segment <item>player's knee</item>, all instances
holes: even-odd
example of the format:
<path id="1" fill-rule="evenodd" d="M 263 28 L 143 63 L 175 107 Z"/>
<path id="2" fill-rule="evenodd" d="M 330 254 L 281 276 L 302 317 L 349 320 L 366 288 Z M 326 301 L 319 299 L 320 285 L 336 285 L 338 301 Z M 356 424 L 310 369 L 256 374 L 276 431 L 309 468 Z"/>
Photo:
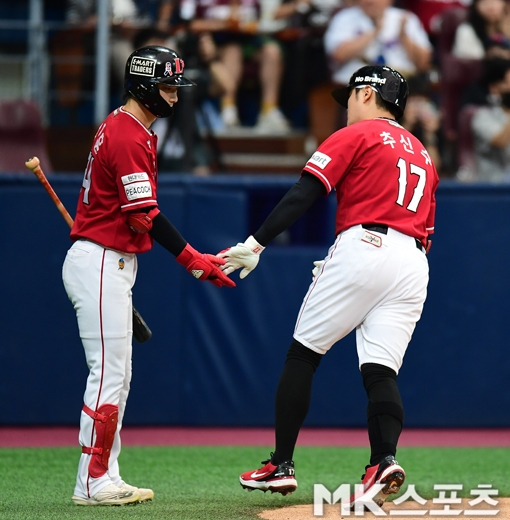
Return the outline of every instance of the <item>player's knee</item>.
<path id="1" fill-rule="evenodd" d="M 390 415 L 398 420 L 402 423 L 404 419 L 404 411 L 400 394 L 397 383 L 397 375 L 393 369 L 385 366 L 373 363 L 369 363 L 361 365 L 361 373 L 363 378 L 363 382 L 369 401 L 367 409 L 367 415 L 369 419 L 378 415 Z"/>
<path id="2" fill-rule="evenodd" d="M 378 386 L 382 384 L 396 386 L 397 373 L 394 370 L 384 365 L 373 363 L 364 363 L 360 369 L 364 386 L 367 393 L 375 386 Z"/>
<path id="3" fill-rule="evenodd" d="M 314 371 L 316 370 L 320 363 L 322 359 L 323 355 L 315 352 L 294 339 L 291 344 L 288 351 L 287 356 L 287 360 L 297 360 L 302 361 L 308 363 L 312 366 Z"/>

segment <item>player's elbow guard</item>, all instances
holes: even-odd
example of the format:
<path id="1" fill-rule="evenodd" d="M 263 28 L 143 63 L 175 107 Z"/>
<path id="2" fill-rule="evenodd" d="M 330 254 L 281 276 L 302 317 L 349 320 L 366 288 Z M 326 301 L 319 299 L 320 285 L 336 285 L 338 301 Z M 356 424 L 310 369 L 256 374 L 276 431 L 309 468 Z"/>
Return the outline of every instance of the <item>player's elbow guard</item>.
<path id="1" fill-rule="evenodd" d="M 127 218 L 127 222 L 130 228 L 134 231 L 138 233 L 145 233 L 149 232 L 152 228 L 153 224 L 153 220 L 160 212 L 159 208 L 152 208 L 148 213 L 140 212 L 136 212 L 129 213 Z"/>

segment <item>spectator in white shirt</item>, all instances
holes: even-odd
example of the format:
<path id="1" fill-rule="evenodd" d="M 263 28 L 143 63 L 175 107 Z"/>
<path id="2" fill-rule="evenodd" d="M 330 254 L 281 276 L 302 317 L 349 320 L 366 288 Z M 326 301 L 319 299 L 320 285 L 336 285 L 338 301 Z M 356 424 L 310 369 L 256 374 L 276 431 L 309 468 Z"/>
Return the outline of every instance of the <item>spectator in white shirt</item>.
<path id="1" fill-rule="evenodd" d="M 482 59 L 486 57 L 497 56 L 510 59 L 510 15 L 508 2 L 504 0 L 473 0 L 468 12 L 466 21 L 460 24 L 456 29 L 452 52 L 457 57 L 463 59 Z"/>
<path id="2" fill-rule="evenodd" d="M 420 72 L 425 72 L 430 69 L 432 57 L 432 46 L 425 30 L 418 17 L 410 11 L 394 7 L 392 0 L 359 0 L 358 5 L 341 10 L 332 18 L 324 36 L 324 46 L 329 59 L 333 82 L 343 85 L 347 84 L 353 72 L 365 64 L 385 64 L 398 70 L 408 77 Z"/>

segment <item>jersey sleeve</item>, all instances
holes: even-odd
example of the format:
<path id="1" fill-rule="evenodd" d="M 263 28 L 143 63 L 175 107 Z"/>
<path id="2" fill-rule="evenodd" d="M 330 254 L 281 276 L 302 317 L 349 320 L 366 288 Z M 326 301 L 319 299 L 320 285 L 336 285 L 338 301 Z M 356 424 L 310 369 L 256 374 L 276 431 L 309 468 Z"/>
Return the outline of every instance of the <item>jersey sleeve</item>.
<path id="1" fill-rule="evenodd" d="M 116 173 L 116 179 L 121 207 L 121 211 L 131 211 L 151 206 L 157 206 L 156 179 L 155 152 L 150 140 L 142 141 L 140 140 L 135 143 L 125 147 L 121 144 L 115 148 L 112 154 L 113 169 Z"/>
<path id="2" fill-rule="evenodd" d="M 358 154 L 363 135 L 352 126 L 348 126 L 341 129 L 334 133 L 321 144 L 304 166 L 303 170 L 317 177 L 325 186 L 327 193 L 330 193 L 341 180 L 349 171 Z"/>
<path id="3" fill-rule="evenodd" d="M 432 235 L 435 230 L 435 224 L 436 202 L 436 198 L 435 194 L 439 183 L 439 178 L 437 172 L 435 172 L 434 187 L 433 185 L 431 199 L 429 211 L 426 221 L 426 231 L 428 235 Z"/>

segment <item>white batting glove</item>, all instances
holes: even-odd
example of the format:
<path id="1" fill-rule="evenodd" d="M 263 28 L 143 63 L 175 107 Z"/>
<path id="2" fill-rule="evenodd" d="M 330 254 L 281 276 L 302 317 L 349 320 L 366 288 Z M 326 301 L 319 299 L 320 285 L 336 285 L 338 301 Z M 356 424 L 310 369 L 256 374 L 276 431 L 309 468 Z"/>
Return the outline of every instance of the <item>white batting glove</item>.
<path id="1" fill-rule="evenodd" d="M 224 274 L 229 275 L 239 268 L 243 268 L 240 274 L 240 278 L 244 279 L 249 273 L 255 269 L 258 263 L 260 255 L 265 248 L 256 241 L 253 236 L 249 236 L 244 243 L 238 243 L 237 245 L 218 253 L 218 256 L 225 259 L 226 263 L 222 267 Z"/>
<path id="2" fill-rule="evenodd" d="M 319 260 L 321 261 L 314 261 L 313 264 L 315 266 L 312 271 L 312 276 L 315 278 L 318 274 L 324 263 L 324 260 Z"/>

